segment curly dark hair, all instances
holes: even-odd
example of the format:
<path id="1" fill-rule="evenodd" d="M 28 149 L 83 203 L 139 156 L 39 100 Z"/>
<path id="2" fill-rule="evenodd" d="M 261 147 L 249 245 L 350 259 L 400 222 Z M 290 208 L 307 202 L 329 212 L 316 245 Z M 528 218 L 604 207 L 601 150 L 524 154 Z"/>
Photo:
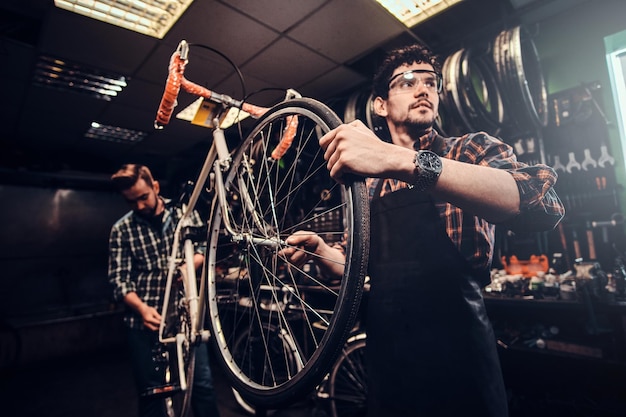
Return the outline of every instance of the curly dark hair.
<path id="1" fill-rule="evenodd" d="M 442 69 L 442 65 L 439 60 L 439 57 L 423 45 L 417 44 L 413 44 L 395 49 L 388 52 L 373 79 L 373 83 L 372 90 L 374 97 L 380 97 L 384 99 L 388 99 L 388 92 L 389 80 L 396 69 L 403 65 L 411 65 L 415 63 L 427 63 L 432 65 L 436 73 L 441 73 Z"/>

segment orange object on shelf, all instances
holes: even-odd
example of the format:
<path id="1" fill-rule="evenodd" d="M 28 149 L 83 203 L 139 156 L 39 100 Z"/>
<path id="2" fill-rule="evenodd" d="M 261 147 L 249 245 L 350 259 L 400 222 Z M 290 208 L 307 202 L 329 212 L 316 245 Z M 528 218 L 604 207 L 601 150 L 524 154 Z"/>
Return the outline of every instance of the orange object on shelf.
<path id="1" fill-rule="evenodd" d="M 507 274 L 512 275 L 521 275 L 527 278 L 535 276 L 537 272 L 548 272 L 549 268 L 549 261 L 547 255 L 531 255 L 529 260 L 525 261 L 520 261 L 515 255 L 511 255 L 507 263 L 507 257 L 503 256 L 501 258 L 502 263 Z"/>

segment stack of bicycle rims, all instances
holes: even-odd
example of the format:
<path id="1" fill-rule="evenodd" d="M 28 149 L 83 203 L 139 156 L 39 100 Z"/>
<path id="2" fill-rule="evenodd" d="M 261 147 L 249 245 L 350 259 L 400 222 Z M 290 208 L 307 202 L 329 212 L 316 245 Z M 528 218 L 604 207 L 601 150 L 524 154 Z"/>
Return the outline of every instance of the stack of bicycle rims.
<path id="1" fill-rule="evenodd" d="M 349 123 L 355 120 L 360 120 L 367 125 L 370 129 L 376 133 L 378 137 L 387 142 L 391 142 L 390 134 L 385 119 L 377 114 L 374 109 L 374 99 L 373 95 L 368 89 L 353 92 L 348 98 L 343 116 L 344 123 Z"/>
<path id="2" fill-rule="evenodd" d="M 518 130 L 525 132 L 533 129 L 546 127 L 548 119 L 547 94 L 540 61 L 536 47 L 532 39 L 526 30 L 520 26 L 508 30 L 504 30 L 497 35 L 492 44 L 492 56 L 507 111 L 508 119 L 517 126 Z"/>
<path id="3" fill-rule="evenodd" d="M 448 130 L 453 130 L 450 124 L 454 123 L 464 130 L 476 131 L 480 129 L 496 136 L 500 131 L 504 121 L 504 111 L 503 102 L 499 86 L 489 61 L 490 56 L 474 47 L 473 49 L 461 49 L 452 54 L 444 61 L 443 70 L 444 89 L 441 94 L 442 107 L 446 110 L 450 118 L 444 126 Z"/>
<path id="4" fill-rule="evenodd" d="M 441 94 L 441 107 L 448 116 L 443 126 L 445 130 L 453 134 L 465 131 L 484 131 L 493 135 L 498 135 L 503 131 L 516 134 L 530 132 L 547 125 L 548 112 L 547 107 L 547 94 L 541 66 L 536 47 L 528 32 L 519 25 L 511 29 L 501 31 L 493 40 L 483 45 L 460 49 L 449 55 L 444 62 L 443 69 L 444 89 Z"/>

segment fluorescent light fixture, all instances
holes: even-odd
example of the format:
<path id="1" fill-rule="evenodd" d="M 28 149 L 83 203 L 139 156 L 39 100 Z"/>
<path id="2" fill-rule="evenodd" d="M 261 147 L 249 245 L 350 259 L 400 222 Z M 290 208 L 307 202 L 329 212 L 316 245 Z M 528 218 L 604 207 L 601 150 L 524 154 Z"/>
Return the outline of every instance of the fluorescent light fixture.
<path id="1" fill-rule="evenodd" d="M 157 38 L 161 40 L 187 8 L 194 0 L 55 0 L 55 5 L 60 8 L 124 28 Z"/>
<path id="2" fill-rule="evenodd" d="M 439 13 L 457 3 L 463 0 L 375 0 L 380 4 L 399 20 L 409 28 Z"/>
<path id="3" fill-rule="evenodd" d="M 33 73 L 33 81 L 34 85 L 53 88 L 61 90 L 90 95 L 99 99 L 109 101 L 116 96 L 127 86 L 126 77 L 119 75 L 109 74 L 92 68 L 88 68 L 62 59 L 41 55 L 35 65 Z"/>
<path id="4" fill-rule="evenodd" d="M 147 136 L 146 132 L 139 131 L 112 126 L 98 123 L 99 122 L 92 122 L 91 126 L 84 136 L 87 138 L 107 141 L 121 143 L 133 144 L 142 141 Z"/>

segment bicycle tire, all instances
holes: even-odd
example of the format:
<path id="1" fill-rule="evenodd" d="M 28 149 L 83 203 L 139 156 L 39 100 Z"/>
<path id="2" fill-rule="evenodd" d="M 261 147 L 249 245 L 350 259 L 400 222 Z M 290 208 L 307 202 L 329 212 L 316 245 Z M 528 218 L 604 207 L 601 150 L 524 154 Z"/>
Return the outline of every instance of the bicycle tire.
<path id="1" fill-rule="evenodd" d="M 341 185 L 330 178 L 318 140 L 323 134 L 340 125 L 341 121 L 327 106 L 315 100 L 304 98 L 285 101 L 275 106 L 262 116 L 237 151 L 224 181 L 229 199 L 228 218 L 233 220 L 232 226 L 244 239 L 236 243 L 224 233 L 224 216 L 218 204 L 214 204 L 210 224 L 206 260 L 209 324 L 218 359 L 233 387 L 251 404 L 269 409 L 289 405 L 308 394 L 321 381 L 340 352 L 357 315 L 367 264 L 369 245 L 369 205 L 364 180 L 354 177 L 349 183 Z M 297 357 L 301 362 L 301 368 L 283 380 L 259 379 L 243 370 L 232 353 L 236 335 L 243 328 L 262 328 L 262 323 L 269 323 L 288 333 L 298 344 Z M 331 242 L 345 241 L 346 259 L 343 276 L 336 282 L 319 279 L 316 269 L 298 268 L 287 264 L 277 255 L 287 237 L 298 229 L 315 231 Z M 292 144 L 280 160 L 271 159 L 272 150 L 282 139 L 281 134 L 291 122 L 294 115 L 298 117 L 297 133 Z M 274 246 L 263 244 L 274 241 Z"/>
<path id="2" fill-rule="evenodd" d="M 335 363 L 329 375 L 327 383 L 330 417 L 365 417 L 367 409 L 366 398 L 367 400 L 367 372 L 365 358 L 366 334 L 362 333 L 349 338 L 342 353 Z"/>

